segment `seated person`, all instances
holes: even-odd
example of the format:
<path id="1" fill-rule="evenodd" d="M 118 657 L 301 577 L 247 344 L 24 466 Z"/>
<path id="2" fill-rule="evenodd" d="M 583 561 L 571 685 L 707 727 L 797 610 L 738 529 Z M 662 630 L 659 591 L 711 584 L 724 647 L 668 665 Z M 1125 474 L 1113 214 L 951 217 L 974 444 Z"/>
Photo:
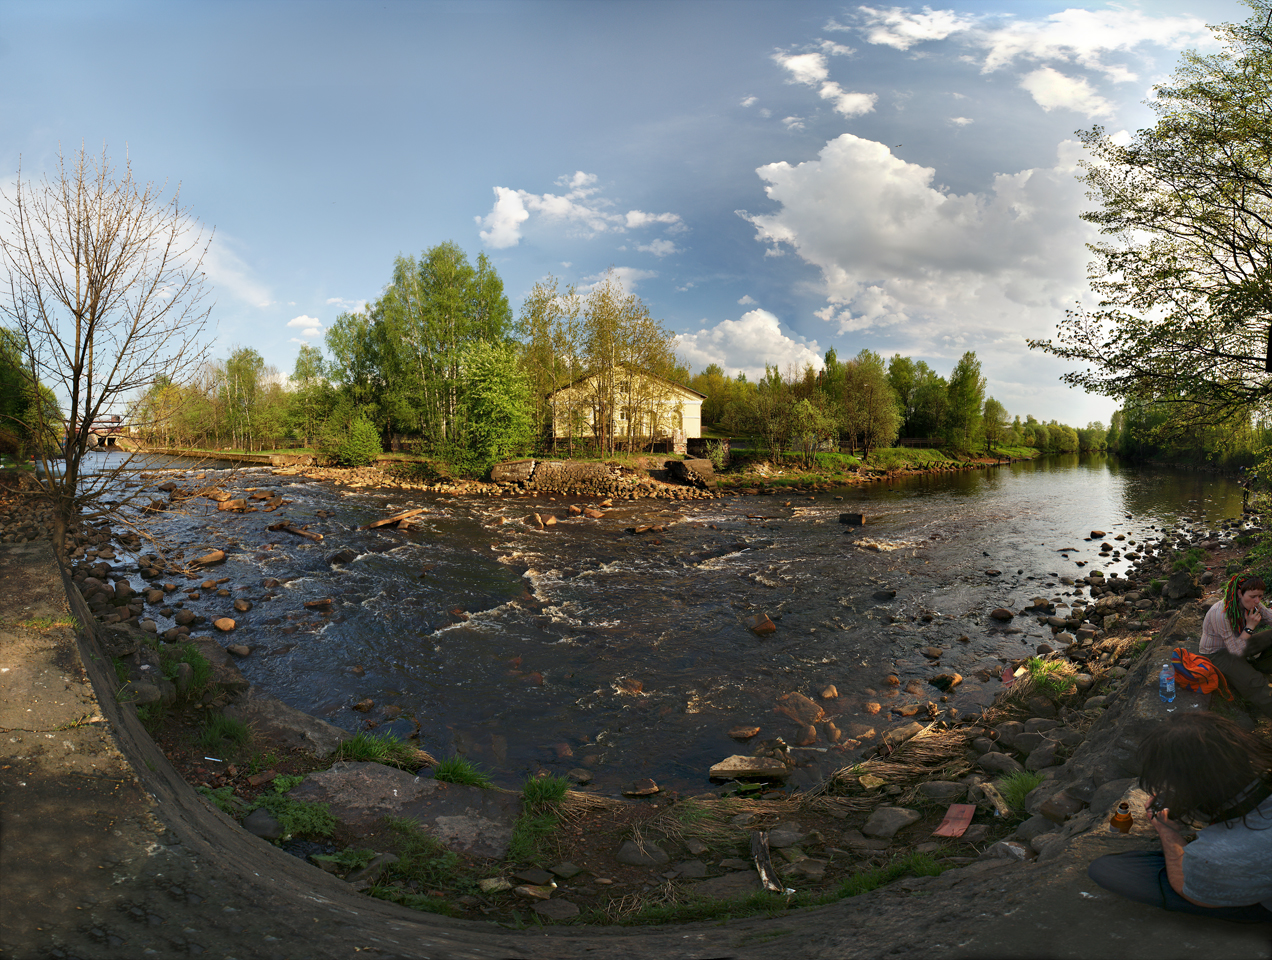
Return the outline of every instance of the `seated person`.
<path id="1" fill-rule="evenodd" d="M 1272 630 L 1254 631 L 1261 626 L 1272 625 L 1272 610 L 1262 604 L 1265 590 L 1264 582 L 1257 575 L 1233 576 L 1224 589 L 1223 599 L 1210 608 L 1203 621 L 1199 652 L 1210 659 L 1223 674 L 1232 690 L 1244 696 L 1264 715 L 1272 716 L 1272 694 L 1269 690 L 1266 672 L 1272 669 Z"/>
<path id="2" fill-rule="evenodd" d="M 1134 851 L 1100 857 L 1091 864 L 1087 873 L 1094 882 L 1126 898 L 1166 909 L 1240 922 L 1272 922 L 1272 748 L 1225 718 L 1212 713 L 1192 712 L 1169 717 L 1146 737 L 1141 749 L 1142 769 L 1140 784 L 1152 797 L 1145 810 L 1160 839 L 1161 851 Z M 1184 839 L 1184 822 L 1206 824 L 1190 843 Z"/>

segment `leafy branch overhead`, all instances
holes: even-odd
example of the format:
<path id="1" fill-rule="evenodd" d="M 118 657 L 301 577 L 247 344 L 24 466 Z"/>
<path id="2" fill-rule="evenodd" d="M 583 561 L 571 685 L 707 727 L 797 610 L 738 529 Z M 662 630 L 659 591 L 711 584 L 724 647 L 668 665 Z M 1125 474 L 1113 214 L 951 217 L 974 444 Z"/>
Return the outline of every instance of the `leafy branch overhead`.
<path id="1" fill-rule="evenodd" d="M 1172 404 L 1171 426 L 1178 431 L 1194 423 L 1232 420 L 1264 407 L 1272 389 L 1265 367 L 1272 324 L 1272 66 L 1272 4 L 1267 0 L 1250 0 L 1255 14 L 1244 24 L 1213 27 L 1226 46 L 1219 54 L 1186 53 L 1171 82 L 1157 87 L 1152 102 L 1158 121 L 1123 144 L 1098 127 L 1079 133 L 1088 151 L 1084 179 L 1100 207 L 1083 215 L 1105 238 L 1091 245 L 1090 282 L 1101 298 L 1097 308 L 1076 307 L 1061 323 L 1055 340 L 1031 341 L 1031 346 L 1086 366 L 1063 377 L 1069 384 L 1126 400 L 1131 405 Z"/>

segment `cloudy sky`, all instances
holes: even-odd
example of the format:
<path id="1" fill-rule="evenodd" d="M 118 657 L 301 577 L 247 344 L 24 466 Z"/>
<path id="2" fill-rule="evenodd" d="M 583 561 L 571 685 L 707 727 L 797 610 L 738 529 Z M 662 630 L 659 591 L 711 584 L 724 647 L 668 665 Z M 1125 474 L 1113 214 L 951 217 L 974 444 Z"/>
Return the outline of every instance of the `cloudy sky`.
<path id="1" fill-rule="evenodd" d="M 9 3 L 0 8 L 0 185 L 50 169 L 59 149 L 106 148 L 141 177 L 180 186 L 183 202 L 215 235 L 206 266 L 215 287 L 218 356 L 249 345 L 286 373 L 302 343 L 318 344 L 337 314 L 377 296 L 395 258 L 448 240 L 494 259 L 515 310 L 541 277 L 586 286 L 612 267 L 680 339 L 680 352 L 695 371 L 712 362 L 755 378 L 767 363 L 819 365 L 827 347 L 844 357 L 864 348 L 922 358 L 944 375 L 968 349 L 977 351 L 992 394 L 1013 412 L 1080 425 L 1109 416 L 1113 402 L 1071 392 L 1057 381 L 1063 365 L 1027 350 L 1025 337 L 1050 335 L 1067 306 L 1085 298 L 1088 228 L 1077 215 L 1091 205 L 1075 175 L 1083 153 L 1073 133 L 1099 123 L 1112 133 L 1145 126 L 1150 88 L 1168 77 L 1184 48 L 1215 49 L 1205 23 L 1245 20 L 1248 8 L 1233 0 L 1156 0 L 1140 3 L 963 2 L 929 7 L 806 2 L 357 2 Z"/>

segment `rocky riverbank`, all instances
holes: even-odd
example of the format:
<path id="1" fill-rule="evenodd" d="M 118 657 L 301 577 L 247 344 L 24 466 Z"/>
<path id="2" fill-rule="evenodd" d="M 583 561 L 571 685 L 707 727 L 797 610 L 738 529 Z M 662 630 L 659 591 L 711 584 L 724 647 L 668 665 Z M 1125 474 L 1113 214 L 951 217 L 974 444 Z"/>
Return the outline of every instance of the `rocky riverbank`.
<path id="1" fill-rule="evenodd" d="M 210 573 L 219 557 L 168 559 L 155 552 L 139 554 L 139 569 L 152 588 L 136 593 L 115 567 L 116 552 L 141 553 L 140 535 L 105 525 L 72 533 L 73 579 L 101 624 L 102 652 L 114 663 L 119 695 L 145 716 L 171 762 L 258 835 L 281 841 L 288 831 L 267 809 L 247 816 L 276 779 L 307 777 L 288 797 L 326 803 L 339 823 L 331 840 L 297 850 L 380 897 L 472 918 L 509 920 L 532 911 L 546 920 L 628 921 L 655 908 L 692 915 L 688 904 L 727 901 L 755 893 L 753 838 L 764 831 L 777 876 L 806 904 L 839 895 L 853 877 L 903 861 L 937 871 L 996 857 L 1045 858 L 1094 821 L 1073 817 L 1103 807 L 1103 787 L 1134 775 L 1134 757 L 1098 750 L 1100 762 L 1074 763 L 1117 702 L 1120 680 L 1139 677 L 1152 630 L 1173 642 L 1188 635 L 1197 615 L 1180 613 L 1241 552 L 1235 538 L 1252 535 L 1249 522 L 1234 521 L 1215 530 L 1174 530 L 1151 544 L 1090 532 L 1110 560 L 1124 558 L 1134 564 L 1126 577 L 1092 574 L 1069 581 L 1063 596 L 1037 598 L 1023 611 L 994 610 L 1000 622 L 1030 615 L 1050 625 L 1054 638 L 1029 657 L 1004 665 L 1008 691 L 984 714 L 951 720 L 938 698 L 928 701 L 924 719 L 885 730 L 876 756 L 839 772 L 811 794 L 788 794 L 778 786 L 794 757 L 771 739 L 734 759 L 764 766 L 773 785 L 762 795 L 733 785 L 726 796 L 675 797 L 633 783 L 637 801 L 568 793 L 565 821 L 544 853 L 506 860 L 521 810 L 514 798 L 486 804 L 498 794 L 452 784 L 439 791 L 425 766 L 404 772 L 378 764 L 330 762 L 350 734 L 286 707 L 250 688 L 233 661 L 251 652 L 215 637 L 191 635 L 199 620 L 193 615 L 158 638 L 147 607 L 169 610 L 172 596 L 211 592 L 232 598 L 234 585 Z M 411 842 L 387 825 L 406 816 L 431 824 L 453 853 L 470 860 L 447 881 L 429 884 L 400 867 Z M 210 760 L 197 738 L 215 714 L 247 723 L 255 733 L 248 754 Z M 1017 825 L 984 786 L 1024 772 L 1041 780 L 1022 803 L 1029 818 Z M 948 804 L 969 800 L 982 811 L 963 835 L 948 843 L 931 837 Z M 827 724 L 817 700 L 834 699 L 834 691 L 790 691 L 786 706 L 809 728 Z M 246 508 L 252 499 L 151 478 L 170 501 L 197 494 Z M 188 643 L 211 665 L 211 684 L 194 691 L 192 667 L 176 653 Z M 27 539 L 39 530 L 39 513 L 12 511 L 3 536 Z M 955 673 L 934 674 L 933 688 L 946 693 L 962 681 Z M 339 850 L 367 851 L 372 854 L 339 860 Z M 1190 557 L 1196 573 L 1172 568 Z M 372 476 L 343 474 L 354 485 Z M 224 638 L 234 627 L 217 622 Z"/>

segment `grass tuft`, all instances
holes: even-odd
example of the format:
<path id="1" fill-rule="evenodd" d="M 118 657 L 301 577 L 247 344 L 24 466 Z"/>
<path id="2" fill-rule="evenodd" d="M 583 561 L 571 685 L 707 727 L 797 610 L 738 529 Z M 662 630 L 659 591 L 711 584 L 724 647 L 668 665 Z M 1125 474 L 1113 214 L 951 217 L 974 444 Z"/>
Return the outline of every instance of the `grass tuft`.
<path id="1" fill-rule="evenodd" d="M 490 789 L 494 784 L 490 776 L 482 772 L 470 761 L 462 757 L 454 756 L 441 761 L 434 767 L 434 778 L 439 781 Z"/>
<path id="2" fill-rule="evenodd" d="M 199 744 L 206 750 L 215 753 L 223 750 L 227 747 L 236 748 L 243 746 L 250 740 L 250 729 L 244 721 L 218 714 L 208 718 L 198 737 Z"/>
<path id="3" fill-rule="evenodd" d="M 565 798 L 568 783 L 563 777 L 527 777 L 522 790 L 523 812 L 514 824 L 509 846 L 508 861 L 515 863 L 534 862 L 543 855 L 549 838 L 556 830 L 561 820 L 561 806 Z"/>
<path id="4" fill-rule="evenodd" d="M 1042 783 L 1044 778 L 1041 773 L 1029 771 L 1017 771 L 998 779 L 995 784 L 1003 798 L 1014 811 L 1023 812 L 1025 808 L 1025 800 L 1028 794 Z"/>
<path id="5" fill-rule="evenodd" d="M 375 762 L 413 772 L 434 762 L 430 756 L 390 733 L 375 735 L 365 732 L 359 732 L 349 739 L 342 742 L 337 749 L 334 759 L 361 762 Z"/>

